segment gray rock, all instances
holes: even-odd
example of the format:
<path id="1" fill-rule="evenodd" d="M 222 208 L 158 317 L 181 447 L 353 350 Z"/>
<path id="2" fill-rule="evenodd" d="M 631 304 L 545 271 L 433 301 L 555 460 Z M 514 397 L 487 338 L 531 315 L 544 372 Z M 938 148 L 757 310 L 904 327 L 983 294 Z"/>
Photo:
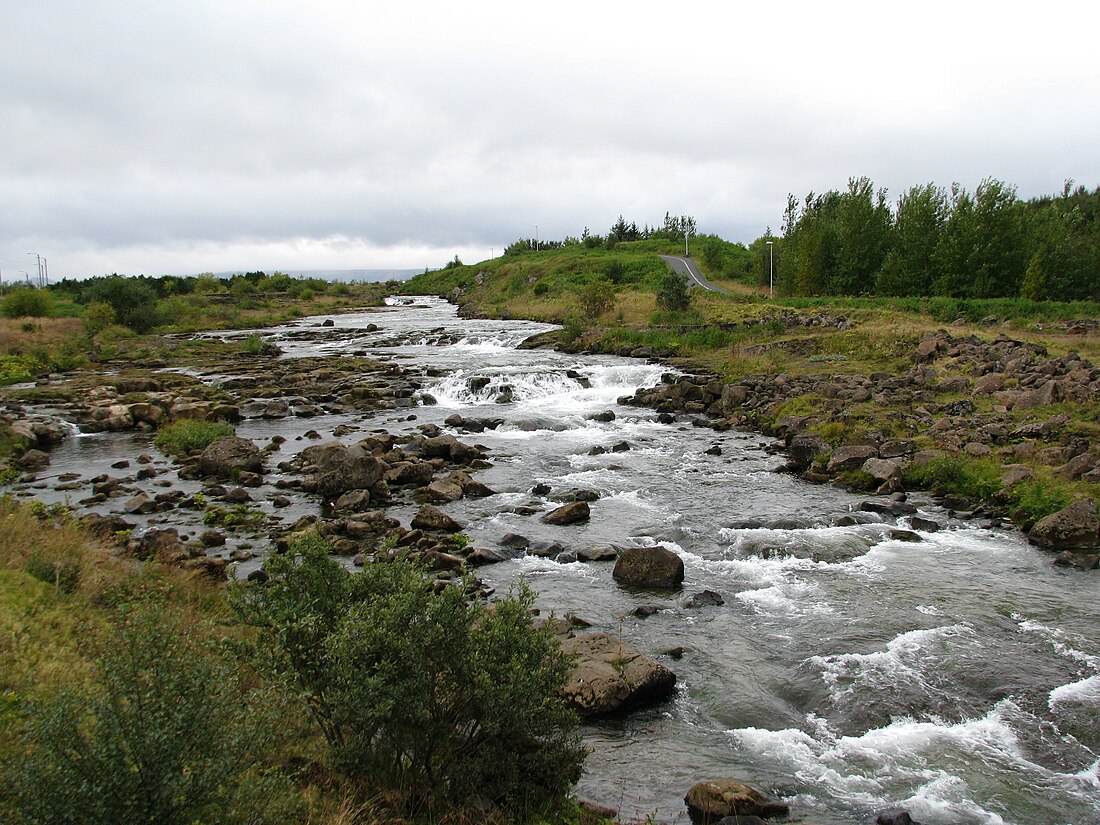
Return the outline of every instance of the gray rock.
<path id="1" fill-rule="evenodd" d="M 577 554 L 578 559 L 584 561 L 608 561 L 616 559 L 622 548 L 612 544 L 599 544 L 578 551 Z"/>
<path id="2" fill-rule="evenodd" d="M 462 526 L 448 515 L 432 505 L 425 504 L 420 508 L 411 521 L 411 528 L 451 533 L 456 533 L 462 531 Z"/>
<path id="3" fill-rule="evenodd" d="M 615 580 L 627 586 L 664 589 L 674 589 L 681 585 L 685 577 L 684 562 L 678 555 L 664 546 L 659 545 L 651 547 L 639 547 L 627 548 L 618 556 L 613 572 Z"/>
<path id="4" fill-rule="evenodd" d="M 1059 550 L 1087 549 L 1100 546 L 1100 519 L 1097 515 L 1096 500 L 1087 497 L 1041 520 L 1032 527 L 1028 534 L 1029 541 L 1044 549 Z"/>
<path id="5" fill-rule="evenodd" d="M 709 825 L 727 817 L 753 816 L 762 818 L 785 817 L 789 815 L 789 807 L 747 785 L 731 779 L 721 779 L 713 781 L 696 783 L 687 793 L 685 800 L 691 820 L 698 825 Z"/>
<path id="6" fill-rule="evenodd" d="M 260 449 L 250 440 L 233 436 L 215 440 L 204 449 L 199 459 L 199 472 L 204 475 L 229 478 L 236 472 L 245 471 L 257 473 L 262 472 L 262 455 Z"/>
<path id="7" fill-rule="evenodd" d="M 709 590 L 704 590 L 690 596 L 684 603 L 684 606 L 688 608 L 698 608 L 710 606 L 720 606 L 725 604 L 724 599 L 719 593 Z"/>
<path id="8" fill-rule="evenodd" d="M 878 448 L 864 445 L 850 445 L 839 447 L 832 452 L 826 470 L 831 473 L 836 473 L 859 469 L 868 458 L 878 458 Z"/>
<path id="9" fill-rule="evenodd" d="M 606 633 L 582 635 L 563 641 L 561 647 L 564 654 L 575 658 L 562 691 L 563 698 L 583 717 L 588 718 L 614 715 L 667 698 L 674 691 L 676 676 L 670 670 L 633 647 Z"/>
<path id="10" fill-rule="evenodd" d="M 551 511 L 541 518 L 544 523 L 562 526 L 575 524 L 588 521 L 590 517 L 590 509 L 587 501 L 576 501 L 564 505 Z"/>
<path id="11" fill-rule="evenodd" d="M 148 514 L 154 512 L 157 506 L 155 501 L 148 495 L 144 492 L 140 492 L 127 501 L 123 506 L 123 511 L 129 514 Z"/>

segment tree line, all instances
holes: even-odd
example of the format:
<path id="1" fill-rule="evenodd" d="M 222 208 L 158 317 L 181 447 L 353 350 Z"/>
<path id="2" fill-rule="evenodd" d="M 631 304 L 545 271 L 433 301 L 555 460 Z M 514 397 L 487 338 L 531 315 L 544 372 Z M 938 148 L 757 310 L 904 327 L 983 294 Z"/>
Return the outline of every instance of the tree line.
<path id="1" fill-rule="evenodd" d="M 1013 186 L 992 178 L 984 180 L 972 194 L 956 183 L 948 189 L 930 183 L 909 188 L 893 205 L 868 177 L 850 178 L 846 190 L 807 195 L 802 202 L 790 194 L 783 217 L 781 237 L 773 239 L 770 232 L 751 247 L 762 251 L 765 240 L 774 240 L 776 289 L 783 295 L 835 295 L 944 296 L 960 298 L 995 298 L 1018 297 L 1033 300 L 1100 300 L 1100 187 L 1091 191 L 1067 181 L 1062 194 L 1021 200 Z M 766 260 L 760 268 L 766 277 L 769 264 Z"/>

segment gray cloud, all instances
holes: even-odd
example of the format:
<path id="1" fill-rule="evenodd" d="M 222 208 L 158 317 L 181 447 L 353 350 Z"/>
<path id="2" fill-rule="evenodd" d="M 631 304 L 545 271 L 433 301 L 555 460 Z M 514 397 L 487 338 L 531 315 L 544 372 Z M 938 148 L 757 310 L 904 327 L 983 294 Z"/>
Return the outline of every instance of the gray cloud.
<path id="1" fill-rule="evenodd" d="M 1068 176 L 1090 186 L 1100 183 L 1100 160 L 1093 148 L 1100 112 L 1093 102 L 1100 70 L 1085 50 L 1065 45 L 1065 27 L 1089 32 L 1100 11 L 1056 0 L 1028 19 L 999 6 L 996 17 L 938 0 L 905 11 L 868 3 L 778 3 L 751 9 L 704 4 L 559 4 L 537 12 L 514 4 L 413 2 L 382 7 L 339 0 L 155 3 L 121 0 L 91 4 L 41 0 L 11 8 L 0 42 L 0 115 L 0 262 L 20 260 L 28 248 L 43 251 L 57 275 L 121 271 L 438 265 L 456 252 L 474 260 L 539 227 L 543 238 L 605 230 L 620 212 L 638 222 L 659 221 L 666 210 L 697 215 L 701 229 L 748 241 L 778 224 L 787 195 L 843 187 L 851 175 L 868 175 L 895 197 L 911 184 L 958 181 L 970 188 L 989 175 L 1017 184 L 1024 196 L 1057 191 Z"/>

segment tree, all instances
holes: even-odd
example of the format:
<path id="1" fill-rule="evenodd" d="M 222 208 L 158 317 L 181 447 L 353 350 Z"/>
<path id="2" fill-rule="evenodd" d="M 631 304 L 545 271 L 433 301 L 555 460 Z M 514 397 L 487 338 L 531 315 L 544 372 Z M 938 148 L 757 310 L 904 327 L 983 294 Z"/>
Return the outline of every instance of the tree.
<path id="1" fill-rule="evenodd" d="M 85 304 L 94 303 L 105 303 L 111 306 L 118 322 L 127 326 L 139 333 L 147 332 L 159 322 L 155 296 L 151 288 L 140 280 L 113 275 L 96 280 L 81 293 L 81 302 Z"/>
<path id="2" fill-rule="evenodd" d="M 826 278 L 828 293 L 835 295 L 856 295 L 868 292 L 874 288 L 875 278 L 881 268 L 890 245 L 891 235 L 891 214 L 886 202 L 885 190 L 874 191 L 873 184 L 868 177 L 849 178 L 848 190 L 837 197 L 835 216 L 837 246 L 834 266 Z"/>
<path id="3" fill-rule="evenodd" d="M 94 680 L 90 690 L 69 690 L 37 700 L 28 710 L 24 753 L 9 779 L 16 822 L 22 825 L 150 823 L 161 825 L 190 825 L 197 822 L 280 822 L 286 810 L 273 810 L 290 799 L 289 785 L 276 773 L 257 769 L 272 736 L 271 695 L 259 696 L 242 682 L 235 662 L 197 641 L 196 629 L 154 596 L 145 601 L 124 607 L 117 624 L 96 647 Z"/>
<path id="4" fill-rule="evenodd" d="M 271 556 L 265 564 L 272 577 L 265 584 L 235 587 L 230 600 L 243 620 L 258 628 L 268 668 L 294 680 L 304 704 L 326 738 L 333 766 L 364 785 L 365 794 L 398 794 L 409 813 L 434 812 L 484 799 L 512 812 L 560 802 L 579 776 L 584 753 L 575 735 L 576 718 L 557 694 L 564 682 L 566 662 L 549 632 L 533 627 L 530 615 L 532 595 L 526 590 L 491 607 L 467 599 L 461 587 L 433 588 L 419 567 L 407 562 L 376 562 L 351 575 L 329 556 L 326 544 L 314 535 L 294 542 L 289 553 Z"/>
<path id="5" fill-rule="evenodd" d="M 914 186 L 899 198 L 893 233 L 893 243 L 884 261 L 876 282 L 876 290 L 884 295 L 906 296 L 911 295 L 920 296 L 929 294 L 935 271 L 935 255 L 948 211 L 947 192 L 930 183 L 923 186 Z"/>

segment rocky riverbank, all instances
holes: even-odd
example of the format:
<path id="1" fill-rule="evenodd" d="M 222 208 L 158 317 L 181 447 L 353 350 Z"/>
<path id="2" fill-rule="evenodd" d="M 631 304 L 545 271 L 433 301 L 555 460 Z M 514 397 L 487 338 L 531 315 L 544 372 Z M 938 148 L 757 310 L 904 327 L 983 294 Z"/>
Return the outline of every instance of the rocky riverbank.
<path id="1" fill-rule="evenodd" d="M 1040 473 L 1084 485 L 1100 485 L 1100 451 L 1066 410 L 1100 401 L 1100 370 L 1074 353 L 1051 358 L 1044 347 L 1000 336 L 987 343 L 974 336 L 957 338 L 942 330 L 925 336 L 911 353 L 912 367 L 901 374 L 755 375 L 728 384 L 711 375 L 666 375 L 661 385 L 640 390 L 620 403 L 650 406 L 662 414 L 694 414 L 698 425 L 718 429 L 751 428 L 782 440 L 775 446 L 789 457 L 783 469 L 813 482 L 832 482 L 894 498 L 896 514 L 902 514 L 906 490 L 922 489 L 909 469 L 947 459 L 986 459 L 1000 467 L 998 488 L 985 497 L 968 496 L 933 488 L 934 498 L 956 517 L 989 519 L 994 524 L 1011 522 L 1025 530 L 1036 545 L 1058 552 L 1056 563 L 1088 569 L 1100 567 L 1095 501 L 1059 511 L 1059 532 L 1013 509 L 1013 487 L 1036 480 Z"/>

